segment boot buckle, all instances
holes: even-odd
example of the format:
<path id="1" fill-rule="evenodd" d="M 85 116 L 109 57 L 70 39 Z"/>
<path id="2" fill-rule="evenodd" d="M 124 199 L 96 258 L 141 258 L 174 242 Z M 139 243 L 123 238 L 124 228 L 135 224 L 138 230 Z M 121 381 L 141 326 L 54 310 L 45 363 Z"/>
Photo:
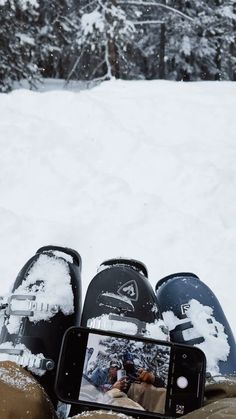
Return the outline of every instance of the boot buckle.
<path id="1" fill-rule="evenodd" d="M 26 295 L 14 294 L 9 297 L 8 301 L 8 305 L 6 309 L 6 314 L 8 315 L 12 315 L 24 317 L 26 316 L 30 317 L 34 316 L 34 310 L 33 312 L 34 304 L 35 299 L 36 301 L 36 296 L 34 295 Z M 22 304 L 22 303 L 19 302 L 28 302 L 28 306 L 25 310 L 25 308 L 21 308 Z M 14 305 L 16 305 L 15 309 Z"/>
<path id="2" fill-rule="evenodd" d="M 25 365 L 29 368 L 41 369 L 41 370 L 45 371 L 49 371 L 53 370 L 55 366 L 55 362 L 51 359 L 47 358 L 38 358 L 37 355 L 29 354 L 24 354 L 24 350 L 22 349 L 10 348 L 0 348 L 0 354 L 7 354 L 8 356 L 8 360 L 11 360 L 15 362 L 19 365 L 24 367 Z"/>

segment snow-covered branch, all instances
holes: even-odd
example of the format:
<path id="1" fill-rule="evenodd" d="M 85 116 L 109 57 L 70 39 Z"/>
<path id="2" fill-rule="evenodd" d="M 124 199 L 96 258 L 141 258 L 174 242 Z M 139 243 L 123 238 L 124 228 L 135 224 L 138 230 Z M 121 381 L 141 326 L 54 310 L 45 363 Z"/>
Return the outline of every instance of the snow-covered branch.
<path id="1" fill-rule="evenodd" d="M 138 20 L 140 21 L 131 21 L 133 25 L 134 25 L 138 26 L 136 25 L 152 24 L 161 24 L 165 22 L 162 20 L 142 20 L 144 21 Z"/>
<path id="2" fill-rule="evenodd" d="M 107 72 L 106 76 L 110 79 L 112 78 L 111 63 L 110 64 L 109 53 L 108 42 L 107 40 L 105 47 L 105 60 L 107 68 Z"/>
<path id="3" fill-rule="evenodd" d="M 151 6 L 163 8 L 172 12 L 178 14 L 188 20 L 193 21 L 193 18 L 178 10 L 169 6 L 165 5 L 161 3 L 149 1 L 127 0 L 118 0 L 117 3 L 119 5 L 125 5 L 127 6 L 132 5 Z"/>

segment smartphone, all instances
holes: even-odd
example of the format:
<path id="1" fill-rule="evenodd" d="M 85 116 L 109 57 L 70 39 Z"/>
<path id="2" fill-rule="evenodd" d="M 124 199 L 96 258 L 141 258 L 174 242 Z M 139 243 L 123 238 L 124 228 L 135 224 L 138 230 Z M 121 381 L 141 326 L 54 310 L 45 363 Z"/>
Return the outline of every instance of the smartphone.
<path id="1" fill-rule="evenodd" d="M 120 369 L 118 370 L 117 371 L 117 380 L 120 380 L 127 377 L 127 374 L 125 369 Z"/>
<path id="2" fill-rule="evenodd" d="M 56 378 L 55 390 L 58 397 L 62 402 L 79 405 L 84 410 L 105 409 L 123 413 L 136 418 L 148 418 L 179 417 L 202 406 L 203 399 L 205 378 L 206 362 L 204 353 L 199 348 L 156 340 L 93 329 L 73 327 L 69 329 L 64 336 L 59 359 Z M 125 362 L 128 354 L 129 363 Z"/>

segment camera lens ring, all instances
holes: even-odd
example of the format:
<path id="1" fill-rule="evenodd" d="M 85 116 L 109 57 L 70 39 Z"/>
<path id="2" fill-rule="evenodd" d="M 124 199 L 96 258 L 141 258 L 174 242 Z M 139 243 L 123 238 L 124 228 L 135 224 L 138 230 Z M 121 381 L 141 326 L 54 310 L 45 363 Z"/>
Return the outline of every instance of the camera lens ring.
<path id="1" fill-rule="evenodd" d="M 179 376 L 176 381 L 178 388 L 183 389 L 187 388 L 189 383 L 187 378 L 184 376 Z"/>

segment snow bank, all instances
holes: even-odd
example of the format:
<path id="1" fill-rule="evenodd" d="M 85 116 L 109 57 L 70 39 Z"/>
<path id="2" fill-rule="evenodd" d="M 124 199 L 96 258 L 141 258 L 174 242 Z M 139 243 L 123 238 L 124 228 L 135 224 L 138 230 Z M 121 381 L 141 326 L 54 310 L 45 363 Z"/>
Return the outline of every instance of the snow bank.
<path id="1" fill-rule="evenodd" d="M 0 94 L 0 220 L 0 270 L 1 276 L 0 293 L 7 292 L 23 264 L 42 245 L 52 244 L 72 247 L 80 252 L 83 260 L 83 294 L 98 266 L 104 259 L 119 256 L 139 259 L 147 265 L 152 286 L 162 277 L 173 272 L 186 271 L 194 272 L 213 289 L 222 304 L 232 326 L 236 329 L 234 310 L 236 287 L 234 279 L 236 268 L 236 172 L 235 157 L 236 151 L 235 134 L 236 84 L 228 82 L 181 83 L 158 81 L 109 81 L 85 92 L 54 90 L 41 93 L 18 89 L 10 94 Z"/>

